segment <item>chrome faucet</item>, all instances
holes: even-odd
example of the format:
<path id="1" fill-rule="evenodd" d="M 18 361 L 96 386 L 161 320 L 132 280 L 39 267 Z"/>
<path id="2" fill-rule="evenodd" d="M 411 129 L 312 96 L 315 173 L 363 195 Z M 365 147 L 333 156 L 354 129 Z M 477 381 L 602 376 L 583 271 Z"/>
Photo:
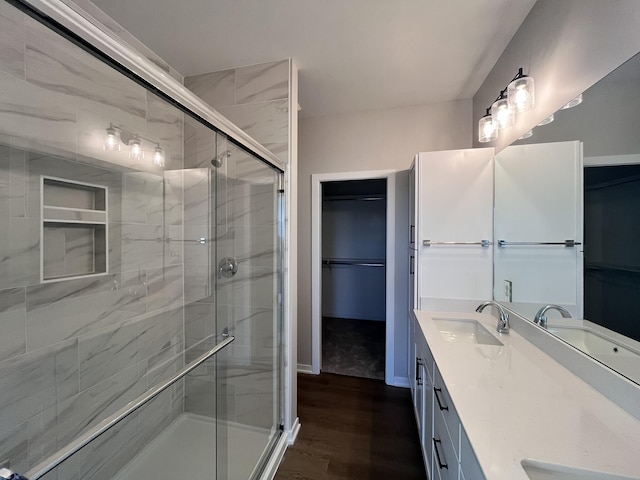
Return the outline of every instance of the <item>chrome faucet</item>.
<path id="1" fill-rule="evenodd" d="M 563 318 L 571 318 L 570 313 L 564 308 L 558 305 L 550 304 L 541 308 L 537 313 L 534 319 L 534 323 L 544 328 L 547 328 L 548 320 L 546 314 L 547 310 L 556 310 L 560 312 Z"/>
<path id="2" fill-rule="evenodd" d="M 496 308 L 499 312 L 499 319 L 498 324 L 496 330 L 500 333 L 508 334 L 510 329 L 509 316 L 508 314 L 501 305 L 494 301 L 488 301 L 483 303 L 476 308 L 476 312 L 481 313 L 488 306 L 492 306 Z"/>

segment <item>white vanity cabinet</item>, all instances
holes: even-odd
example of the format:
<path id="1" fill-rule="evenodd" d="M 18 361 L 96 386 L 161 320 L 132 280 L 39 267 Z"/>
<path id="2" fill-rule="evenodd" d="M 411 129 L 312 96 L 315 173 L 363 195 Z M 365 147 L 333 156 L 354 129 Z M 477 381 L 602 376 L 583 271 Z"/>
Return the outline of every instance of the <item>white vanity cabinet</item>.
<path id="1" fill-rule="evenodd" d="M 481 480 L 485 478 L 478 463 L 437 365 L 434 360 L 426 340 L 416 320 L 412 317 L 410 328 L 414 331 L 415 343 L 415 374 L 413 381 L 415 394 L 413 398 L 421 445 L 429 480 L 457 480 L 462 478 Z"/>

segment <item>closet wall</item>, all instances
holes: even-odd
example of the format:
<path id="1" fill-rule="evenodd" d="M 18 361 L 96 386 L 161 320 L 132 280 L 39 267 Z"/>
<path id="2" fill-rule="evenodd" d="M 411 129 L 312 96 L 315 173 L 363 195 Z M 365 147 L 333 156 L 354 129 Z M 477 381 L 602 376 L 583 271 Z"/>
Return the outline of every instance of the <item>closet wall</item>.
<path id="1" fill-rule="evenodd" d="M 328 317 L 384 321 L 386 317 L 385 286 L 386 228 L 386 180 L 361 180 L 355 181 L 328 182 L 323 184 L 322 239 L 322 317 Z"/>

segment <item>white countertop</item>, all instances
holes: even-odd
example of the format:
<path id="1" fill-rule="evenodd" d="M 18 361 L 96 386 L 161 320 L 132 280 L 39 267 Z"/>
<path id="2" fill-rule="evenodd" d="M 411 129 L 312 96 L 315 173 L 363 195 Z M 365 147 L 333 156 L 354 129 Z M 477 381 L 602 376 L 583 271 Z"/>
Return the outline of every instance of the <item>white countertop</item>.
<path id="1" fill-rule="evenodd" d="M 640 421 L 608 399 L 525 339 L 512 329 L 510 334 L 496 333 L 497 317 L 487 314 L 447 312 L 432 312 L 415 310 L 415 314 L 478 460 L 488 480 L 529 480 L 520 463 L 523 458 L 640 478 Z M 495 346 L 445 342 L 432 318 L 475 318 L 505 345 Z"/>

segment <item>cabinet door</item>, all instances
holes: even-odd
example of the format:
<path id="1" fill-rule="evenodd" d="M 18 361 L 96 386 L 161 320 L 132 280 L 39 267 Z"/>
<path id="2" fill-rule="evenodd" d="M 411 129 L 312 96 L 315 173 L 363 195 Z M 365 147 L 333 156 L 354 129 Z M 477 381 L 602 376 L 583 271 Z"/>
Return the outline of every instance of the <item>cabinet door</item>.
<path id="1" fill-rule="evenodd" d="M 417 234 L 416 229 L 416 180 L 415 163 L 410 170 L 409 175 L 409 226 L 410 230 L 409 235 L 409 240 L 410 248 L 415 249 L 416 237 Z"/>
<path id="2" fill-rule="evenodd" d="M 422 385 L 423 411 L 423 430 L 421 436 L 421 445 L 428 474 L 430 479 L 433 471 L 432 446 L 431 446 L 433 426 L 433 383 L 429 375 L 426 370 L 431 367 L 427 363 L 429 358 L 424 358 L 422 366 L 423 370 L 422 375 L 423 380 Z"/>
<path id="3" fill-rule="evenodd" d="M 418 297 L 480 300 L 492 297 L 492 249 L 479 245 L 482 240 L 493 240 L 493 148 L 420 153 L 415 167 L 418 180 L 417 203 L 418 212 L 417 267 Z M 477 245 L 437 245 L 441 242 L 475 242 Z M 431 241 L 430 246 L 425 245 L 426 240 Z"/>

